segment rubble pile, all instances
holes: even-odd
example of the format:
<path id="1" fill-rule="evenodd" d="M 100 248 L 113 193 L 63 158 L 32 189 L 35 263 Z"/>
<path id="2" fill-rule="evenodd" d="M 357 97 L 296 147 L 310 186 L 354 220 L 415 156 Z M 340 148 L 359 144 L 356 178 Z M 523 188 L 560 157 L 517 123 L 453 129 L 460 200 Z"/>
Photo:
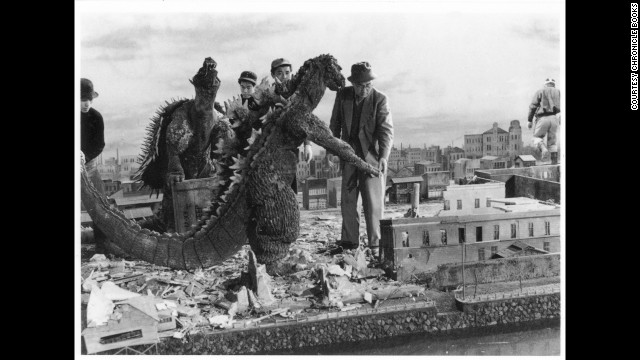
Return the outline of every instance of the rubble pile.
<path id="1" fill-rule="evenodd" d="M 306 212 L 303 217 L 300 236 L 292 246 L 287 257 L 282 260 L 281 271 L 273 277 L 267 274 L 263 265 L 258 264 L 248 244 L 236 254 L 219 265 L 191 272 L 176 270 L 139 261 L 132 261 L 96 254 L 81 263 L 81 295 L 83 307 L 83 335 L 117 326 L 119 334 L 123 334 L 122 329 L 137 329 L 144 322 L 129 313 L 133 311 L 148 317 L 152 332 L 157 331 L 158 337 L 183 338 L 187 335 L 230 328 L 233 324 L 274 322 L 278 319 L 297 319 L 322 313 L 347 311 L 363 307 L 376 308 L 400 297 L 414 302 L 419 296 L 425 299 L 425 285 L 403 284 L 388 279 L 380 265 L 370 256 L 369 249 L 343 250 L 334 246 L 340 235 L 340 223 L 339 212 L 329 215 L 316 212 Z M 361 242 L 366 243 L 366 234 L 363 228 Z M 85 335 L 85 342 L 91 337 Z"/>

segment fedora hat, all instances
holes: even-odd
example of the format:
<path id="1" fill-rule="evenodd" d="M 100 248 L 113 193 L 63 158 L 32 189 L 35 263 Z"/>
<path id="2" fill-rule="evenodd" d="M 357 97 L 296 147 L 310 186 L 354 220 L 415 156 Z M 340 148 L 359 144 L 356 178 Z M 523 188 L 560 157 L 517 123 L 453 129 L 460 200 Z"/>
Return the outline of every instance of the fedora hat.
<path id="1" fill-rule="evenodd" d="M 81 99 L 86 99 L 93 100 L 93 99 L 98 97 L 99 95 L 98 93 L 94 91 L 94 89 L 93 84 L 91 80 L 85 78 L 81 78 Z"/>
<path id="2" fill-rule="evenodd" d="M 246 81 L 251 83 L 255 86 L 257 82 L 257 76 L 254 72 L 248 71 L 243 71 L 240 76 L 238 80 L 238 84 L 239 83 L 242 81 Z"/>
<path id="3" fill-rule="evenodd" d="M 366 82 L 375 79 L 377 76 L 371 71 L 371 66 L 368 62 L 364 61 L 365 62 L 360 62 L 352 65 L 351 70 L 351 75 L 347 79 L 351 82 L 359 82 L 357 83 Z"/>
<path id="4" fill-rule="evenodd" d="M 288 66 L 292 67 L 291 62 L 288 60 L 283 58 L 280 58 L 273 60 L 271 64 L 271 70 L 272 72 L 279 67 L 284 66 Z"/>

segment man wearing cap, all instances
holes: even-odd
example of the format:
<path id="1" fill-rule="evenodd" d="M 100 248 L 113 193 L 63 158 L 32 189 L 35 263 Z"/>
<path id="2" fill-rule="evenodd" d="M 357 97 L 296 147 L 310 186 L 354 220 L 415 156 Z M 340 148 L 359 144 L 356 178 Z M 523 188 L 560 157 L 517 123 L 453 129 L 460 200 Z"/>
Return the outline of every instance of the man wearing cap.
<path id="1" fill-rule="evenodd" d="M 330 122 L 330 128 L 334 136 L 340 138 L 351 145 L 357 155 L 386 174 L 388 159 L 393 141 L 393 124 L 387 97 L 372 86 L 372 80 L 376 78 L 368 62 L 358 62 L 351 67 L 351 76 L 347 78 L 353 85 L 342 89 L 337 93 Z M 342 180 L 341 208 L 342 212 L 342 230 L 341 241 L 337 244 L 345 248 L 354 249 L 359 247 L 359 232 L 360 214 L 357 208 L 358 195 L 362 195 L 362 202 L 365 214 L 368 242 L 374 256 L 379 257 L 378 249 L 380 237 L 380 221 L 383 211 L 383 194 L 385 175 L 378 177 L 372 177 L 360 171 L 350 164 L 341 161 L 343 173 Z"/>
<path id="2" fill-rule="evenodd" d="M 238 80 L 240 87 L 242 102 L 243 104 L 248 102 L 248 106 L 249 110 L 255 111 L 259 111 L 260 107 L 255 101 L 252 95 L 253 95 L 257 81 L 257 76 L 254 72 L 250 71 L 243 71 L 240 76 Z"/>
<path id="3" fill-rule="evenodd" d="M 292 76 L 292 65 L 287 59 L 279 58 L 272 61 L 271 66 L 271 74 L 276 83 L 282 86 L 286 87 Z M 309 140 L 304 140 L 303 157 L 307 164 L 311 159 L 313 155 L 311 144 Z M 276 104 L 276 107 L 285 105 L 289 101 L 281 95 L 281 102 Z M 292 187 L 297 194 L 297 178 L 294 176 Z M 296 152 L 296 158 L 299 158 L 299 154 Z"/>
<path id="4" fill-rule="evenodd" d="M 536 92 L 529 107 L 528 122 L 528 128 L 531 129 L 533 124 L 533 144 L 541 153 L 543 159 L 547 159 L 547 154 L 551 154 L 551 160 L 554 165 L 558 163 L 557 135 L 557 129 L 559 125 L 559 120 L 557 116 L 560 112 L 560 92 L 555 86 L 555 80 L 551 78 L 546 78 L 544 87 Z M 545 145 L 544 140 L 545 134 L 547 137 L 547 142 Z M 535 115 L 536 119 L 534 124 L 531 123 Z"/>

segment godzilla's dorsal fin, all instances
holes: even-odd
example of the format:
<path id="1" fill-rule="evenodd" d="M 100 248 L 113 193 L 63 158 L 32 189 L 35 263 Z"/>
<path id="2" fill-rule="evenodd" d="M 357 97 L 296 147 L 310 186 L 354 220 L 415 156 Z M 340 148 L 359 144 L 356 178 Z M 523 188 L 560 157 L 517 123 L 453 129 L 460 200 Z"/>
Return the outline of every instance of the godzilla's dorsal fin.
<path id="1" fill-rule="evenodd" d="M 157 197 L 159 196 L 159 192 L 163 187 L 164 180 L 167 169 L 166 148 L 159 145 L 165 143 L 166 139 L 166 129 L 171 120 L 172 113 L 186 102 L 191 100 L 184 99 L 165 101 L 166 105 L 161 106 L 156 112 L 147 128 L 146 136 L 142 146 L 141 153 L 138 158 L 138 162 L 140 166 L 133 178 L 134 181 L 143 183 L 143 187 L 147 186 L 157 191 Z"/>

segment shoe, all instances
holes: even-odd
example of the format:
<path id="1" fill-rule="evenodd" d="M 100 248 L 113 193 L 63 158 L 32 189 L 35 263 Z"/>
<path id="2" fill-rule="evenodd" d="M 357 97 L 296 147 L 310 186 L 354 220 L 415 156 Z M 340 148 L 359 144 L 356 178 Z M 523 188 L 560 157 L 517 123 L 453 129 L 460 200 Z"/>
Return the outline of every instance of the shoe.
<path id="1" fill-rule="evenodd" d="M 541 153 L 541 161 L 548 161 L 549 159 L 549 154 L 550 154 L 544 142 L 540 142 L 538 146 L 539 149 Z"/>
<path id="2" fill-rule="evenodd" d="M 340 242 L 336 242 L 336 245 L 341 247 L 344 249 L 354 250 L 359 248 L 359 244 L 358 243 L 354 243 L 343 241 L 338 241 Z"/>

